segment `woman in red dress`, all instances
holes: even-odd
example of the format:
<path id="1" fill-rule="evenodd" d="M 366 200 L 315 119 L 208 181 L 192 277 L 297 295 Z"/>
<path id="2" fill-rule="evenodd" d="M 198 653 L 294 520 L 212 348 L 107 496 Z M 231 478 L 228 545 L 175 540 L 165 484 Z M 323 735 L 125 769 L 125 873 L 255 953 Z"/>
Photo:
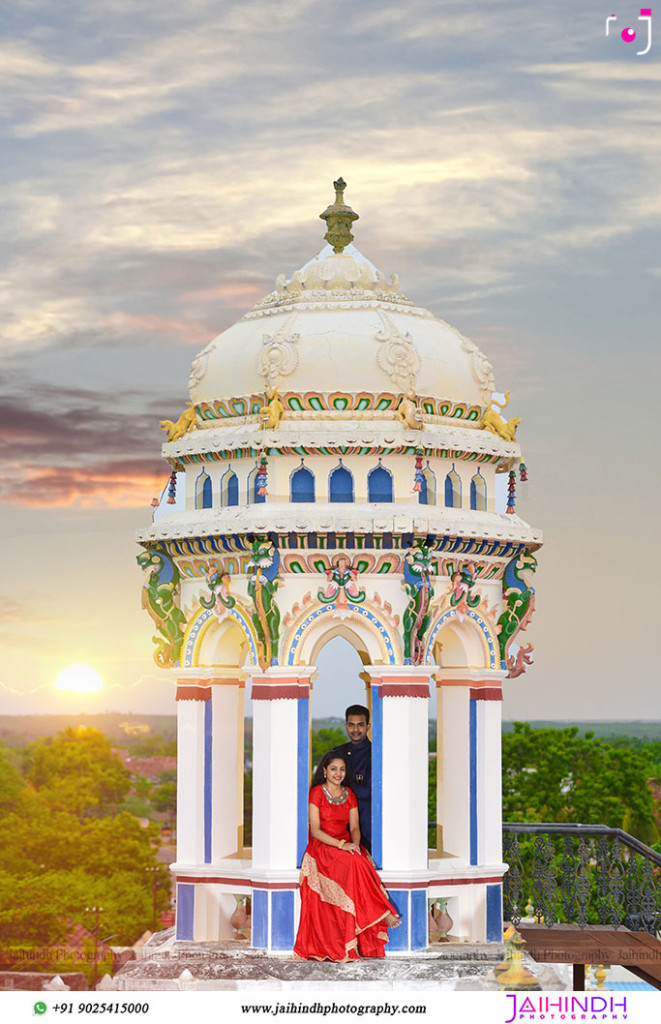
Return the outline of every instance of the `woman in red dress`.
<path id="1" fill-rule="evenodd" d="M 301 918 L 293 953 L 300 959 L 345 961 L 368 957 L 384 957 L 384 944 L 388 941 L 387 927 L 394 927 L 401 923 L 396 910 L 389 900 L 368 853 L 361 845 L 357 800 L 352 791 L 343 785 L 347 770 L 344 755 L 332 749 L 323 756 L 313 778 L 309 798 L 309 839 L 300 872 Z"/>

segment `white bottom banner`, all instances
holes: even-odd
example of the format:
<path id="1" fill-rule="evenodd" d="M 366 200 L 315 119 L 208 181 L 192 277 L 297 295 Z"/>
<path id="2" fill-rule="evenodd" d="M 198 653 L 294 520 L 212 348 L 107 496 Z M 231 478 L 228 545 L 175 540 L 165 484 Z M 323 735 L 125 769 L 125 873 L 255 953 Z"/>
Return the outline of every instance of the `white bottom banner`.
<path id="1" fill-rule="evenodd" d="M 66 993 L 18 991 L 0 993 L 0 1018 L 8 1024 L 26 1024 L 40 1018 L 49 1024 L 56 1021 L 98 1021 L 103 1018 L 139 1021 L 148 1024 L 182 1024 L 187 1020 L 195 1020 L 196 1024 L 254 1024 L 276 1017 L 285 1024 L 322 1024 L 339 1024 L 343 1020 L 364 1020 L 366 1024 L 408 1018 L 438 1022 L 442 1014 L 443 1024 L 504 1024 L 571 1021 L 628 1022 L 635 1024 L 656 1024 L 661 1018 L 661 992 L 612 992 L 558 993 L 528 992 L 494 993 L 437 991 L 417 988 L 413 981 L 410 993 L 397 992 L 369 995 L 363 991 L 353 992 L 350 987 L 334 987 L 332 995 L 326 990 L 297 997 L 290 992 L 265 991 L 258 987 L 240 992 L 197 991 L 193 992 Z"/>

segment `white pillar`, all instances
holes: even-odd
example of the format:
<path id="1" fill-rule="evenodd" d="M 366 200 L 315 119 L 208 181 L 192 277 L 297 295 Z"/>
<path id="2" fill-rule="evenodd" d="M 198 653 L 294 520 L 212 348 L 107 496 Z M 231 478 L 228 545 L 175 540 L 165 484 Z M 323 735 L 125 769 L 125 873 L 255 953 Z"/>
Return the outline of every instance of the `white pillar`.
<path id="1" fill-rule="evenodd" d="M 484 687 L 471 690 L 471 694 L 476 703 L 477 735 L 477 817 L 478 839 L 478 864 L 498 865 L 502 860 L 502 766 L 501 721 L 502 695 L 499 687 Z"/>
<path id="2" fill-rule="evenodd" d="M 437 820 L 442 831 L 442 844 L 444 852 L 470 862 L 470 694 L 468 684 L 454 680 L 438 687 L 437 753 Z"/>
<path id="3" fill-rule="evenodd" d="M 429 680 L 434 671 L 434 666 L 399 666 L 395 668 L 370 666 L 367 670 L 372 678 L 373 700 L 380 701 L 381 739 L 374 734 L 378 726 L 378 712 L 374 717 L 373 743 L 376 760 L 380 759 L 381 789 L 381 863 L 384 871 L 417 871 L 427 869 L 428 845 L 427 841 L 428 819 L 428 714 Z M 373 791 L 379 784 L 378 773 L 373 772 Z M 378 845 L 379 822 L 374 823 L 377 853 Z M 373 792 L 373 806 L 378 807 Z"/>
<path id="4" fill-rule="evenodd" d="M 253 676 L 252 696 L 253 706 L 253 850 L 252 867 L 253 887 L 252 940 L 254 946 L 272 951 L 289 952 L 294 946 L 299 865 L 307 842 L 309 774 L 309 699 L 312 668 L 271 667 L 262 674 Z"/>
<path id="5" fill-rule="evenodd" d="M 501 863 L 502 785 L 501 742 L 500 731 L 503 670 L 476 670 L 446 669 L 437 671 L 438 699 L 438 810 L 437 819 L 442 828 L 444 852 L 460 858 L 468 864 L 496 865 Z"/>
<path id="6" fill-rule="evenodd" d="M 216 671 L 212 680 L 212 863 L 235 853 L 242 847 L 244 759 L 244 682 L 235 669 L 221 675 Z"/>
<path id="7" fill-rule="evenodd" d="M 177 706 L 177 863 L 182 865 L 203 864 L 205 860 L 205 722 L 208 716 L 206 708 L 211 698 L 211 690 L 206 680 L 187 678 L 178 681 L 176 698 Z"/>
<path id="8" fill-rule="evenodd" d="M 313 668 L 271 667 L 262 674 L 253 676 L 253 869 L 262 875 L 270 871 L 295 870 L 297 866 L 300 827 L 303 815 L 307 824 L 307 784 L 302 786 L 302 767 L 307 783 L 307 738 L 309 726 L 309 683 Z M 300 749 L 303 738 L 305 753 Z M 305 767 L 300 761 L 305 756 Z"/>

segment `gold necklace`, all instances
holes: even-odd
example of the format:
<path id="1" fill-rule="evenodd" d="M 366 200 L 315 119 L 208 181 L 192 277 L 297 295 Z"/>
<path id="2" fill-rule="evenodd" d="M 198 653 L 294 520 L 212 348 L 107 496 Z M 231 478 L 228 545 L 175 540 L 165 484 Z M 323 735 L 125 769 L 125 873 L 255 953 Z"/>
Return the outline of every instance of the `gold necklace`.
<path id="1" fill-rule="evenodd" d="M 336 805 L 344 804 L 348 797 L 348 793 L 346 787 L 341 787 L 342 791 L 341 796 L 336 798 L 332 796 L 326 786 L 322 784 L 322 789 L 326 798 L 331 804 Z"/>

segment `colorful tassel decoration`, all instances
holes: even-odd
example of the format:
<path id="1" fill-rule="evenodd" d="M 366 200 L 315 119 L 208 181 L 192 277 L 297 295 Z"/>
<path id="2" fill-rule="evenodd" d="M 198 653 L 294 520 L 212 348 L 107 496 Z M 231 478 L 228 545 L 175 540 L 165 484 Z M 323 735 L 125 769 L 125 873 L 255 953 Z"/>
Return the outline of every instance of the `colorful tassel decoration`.
<path id="1" fill-rule="evenodd" d="M 169 478 L 168 491 L 168 495 L 167 504 L 176 504 L 176 484 L 177 482 L 176 473 L 173 472 Z"/>
<path id="2" fill-rule="evenodd" d="M 266 497 L 268 493 L 266 485 L 267 485 L 267 461 L 266 456 L 262 455 L 260 459 L 260 462 L 256 479 L 257 492 L 260 497 Z"/>
<path id="3" fill-rule="evenodd" d="M 509 473 L 508 489 L 507 508 L 506 510 L 507 514 L 515 514 L 516 492 L 516 475 L 513 469 Z"/>
<path id="4" fill-rule="evenodd" d="M 519 465 L 519 473 L 521 482 L 527 482 L 528 478 L 527 468 L 525 462 L 521 461 Z"/>
<path id="5" fill-rule="evenodd" d="M 421 492 L 424 481 L 423 466 L 423 458 L 422 454 L 416 454 L 415 461 L 415 467 L 414 484 L 412 490 L 417 493 Z"/>

